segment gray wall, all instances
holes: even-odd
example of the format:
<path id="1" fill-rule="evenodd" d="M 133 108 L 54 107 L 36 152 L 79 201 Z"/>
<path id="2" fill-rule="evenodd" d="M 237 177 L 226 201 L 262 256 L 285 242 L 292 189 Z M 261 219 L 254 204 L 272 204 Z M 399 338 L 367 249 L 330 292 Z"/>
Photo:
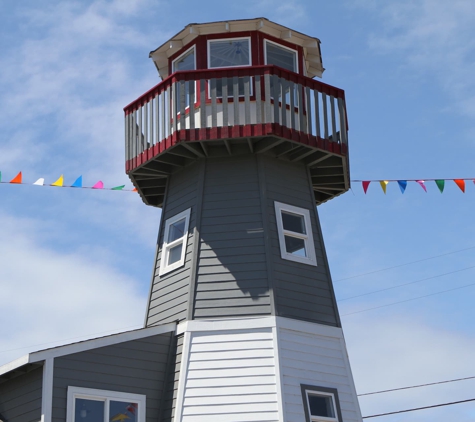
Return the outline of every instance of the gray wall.
<path id="1" fill-rule="evenodd" d="M 204 159 L 170 177 L 161 223 L 157 254 L 146 324 L 150 325 L 187 319 L 222 318 L 241 316 L 278 315 L 336 326 L 340 324 L 309 174 L 304 164 L 286 161 L 264 154 L 242 154 Z M 274 205 L 274 200 L 310 210 L 312 227 L 318 267 L 281 259 Z M 186 261 L 184 266 L 159 278 L 158 273 L 165 220 L 191 207 L 191 217 Z"/>
<path id="2" fill-rule="evenodd" d="M 168 333 L 131 341 L 56 358 L 54 360 L 53 399 L 52 422 L 64 422 L 66 418 L 67 396 L 67 387 L 72 386 L 107 390 L 147 395 L 147 422 L 158 421 L 164 391 L 169 358 L 169 354 L 172 350 L 169 345 L 174 339 L 174 333 Z"/>
<path id="3" fill-rule="evenodd" d="M 164 398 L 163 410 L 161 422 L 169 422 L 173 421 L 175 411 L 177 394 L 178 384 L 180 373 L 180 368 L 182 356 L 183 343 L 184 335 L 182 335 L 175 337 L 175 342 L 174 355 L 168 375 L 166 390 Z"/>
<path id="4" fill-rule="evenodd" d="M 198 185 L 200 177 L 200 169 L 203 163 L 196 163 L 186 168 L 170 178 L 167 190 L 167 195 L 162 213 L 158 242 L 157 254 L 153 271 L 150 296 L 145 325 L 149 326 L 184 320 L 187 316 L 193 251 L 195 234 Z M 166 220 L 191 207 L 187 250 L 184 266 L 160 277 L 159 272 L 161 257 L 161 249 L 163 242 L 164 225 Z"/>
<path id="5" fill-rule="evenodd" d="M 0 414 L 4 417 L 6 422 L 38 422 L 41 418 L 41 407 L 43 368 L 39 367 L 25 374 L 12 379 L 0 383 Z"/>

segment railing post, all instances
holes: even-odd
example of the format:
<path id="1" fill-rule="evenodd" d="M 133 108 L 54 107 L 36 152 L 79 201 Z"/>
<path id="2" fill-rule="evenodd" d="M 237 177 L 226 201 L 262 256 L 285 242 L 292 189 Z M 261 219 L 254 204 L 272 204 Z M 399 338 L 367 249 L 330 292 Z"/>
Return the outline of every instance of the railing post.
<path id="1" fill-rule="evenodd" d="M 200 81 L 200 128 L 203 129 L 206 127 L 206 96 L 205 89 L 206 91 L 205 81 L 206 80 L 202 79 Z"/>
<path id="2" fill-rule="evenodd" d="M 261 76 L 256 74 L 255 79 L 255 87 L 256 115 L 256 124 L 261 124 L 263 123 L 262 118 L 262 107 L 261 86 Z"/>
<path id="3" fill-rule="evenodd" d="M 348 140 L 347 137 L 346 116 L 344 100 L 340 98 L 338 98 L 339 117 L 340 131 L 342 143 L 347 144 Z"/>
<path id="4" fill-rule="evenodd" d="M 295 85 L 293 81 L 290 81 L 290 93 L 289 91 L 290 97 L 290 125 L 292 129 L 296 129 L 295 120 Z"/>
<path id="5" fill-rule="evenodd" d="M 265 107 L 265 123 L 271 123 L 272 118 L 271 105 L 271 100 L 270 75 L 271 74 L 267 73 L 264 76 L 264 89 L 265 103 L 264 101 Z"/>
<path id="6" fill-rule="evenodd" d="M 323 108 L 324 132 L 324 139 L 328 139 L 329 134 L 328 131 L 328 121 L 327 102 L 326 93 L 323 92 L 322 95 Z"/>
<path id="7" fill-rule="evenodd" d="M 223 117 L 223 127 L 228 127 L 229 125 L 229 108 L 228 110 L 229 105 L 228 92 L 228 79 L 225 75 L 221 80 L 222 91 L 222 95 Z"/>
<path id="8" fill-rule="evenodd" d="M 330 96 L 331 115 L 332 129 L 332 140 L 336 142 L 340 142 L 340 140 L 337 133 L 336 124 L 335 105 L 335 98 L 332 96 Z"/>
<path id="9" fill-rule="evenodd" d="M 310 89 L 308 86 L 305 88 L 306 106 L 306 126 L 305 131 L 308 135 L 312 135 L 312 125 L 311 102 L 310 93 Z"/>
<path id="10" fill-rule="evenodd" d="M 234 126 L 236 126 L 240 124 L 239 117 L 239 80 L 237 76 L 233 76 L 233 101 L 234 121 Z"/>
<path id="11" fill-rule="evenodd" d="M 248 126 L 251 122 L 250 115 L 250 76 L 246 76 L 242 79 L 244 79 L 244 111 L 245 119 L 244 123 Z"/>
<path id="12" fill-rule="evenodd" d="M 217 127 L 217 102 L 216 81 L 216 77 L 215 79 L 214 77 L 210 79 L 210 84 L 211 106 L 211 127 L 213 128 Z"/>
<path id="13" fill-rule="evenodd" d="M 190 105 L 189 117 L 190 123 L 190 129 L 195 129 L 195 82 L 195 80 L 188 81 L 190 98 L 189 97 Z"/>

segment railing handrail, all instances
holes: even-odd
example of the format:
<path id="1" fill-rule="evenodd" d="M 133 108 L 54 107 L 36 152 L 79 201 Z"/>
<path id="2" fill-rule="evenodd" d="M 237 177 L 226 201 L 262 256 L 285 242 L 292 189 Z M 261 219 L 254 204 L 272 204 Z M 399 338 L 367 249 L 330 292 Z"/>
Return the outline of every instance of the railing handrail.
<path id="1" fill-rule="evenodd" d="M 251 77 L 268 74 L 277 76 L 287 80 L 326 94 L 338 98 L 345 100 L 345 95 L 344 90 L 282 68 L 274 65 L 260 65 L 256 66 L 251 66 L 227 68 L 194 70 L 178 71 L 173 73 L 132 102 L 123 108 L 126 115 L 136 110 L 155 97 L 165 91 L 174 83 L 181 81 L 192 81 L 207 80 L 216 78 L 233 77 L 243 77 L 247 76 Z"/>

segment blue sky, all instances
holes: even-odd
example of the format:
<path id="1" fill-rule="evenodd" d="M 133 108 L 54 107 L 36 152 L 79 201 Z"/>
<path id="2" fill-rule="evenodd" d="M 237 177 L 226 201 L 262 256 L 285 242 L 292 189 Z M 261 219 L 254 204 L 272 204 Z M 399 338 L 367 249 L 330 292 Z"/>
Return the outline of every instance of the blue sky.
<path id="1" fill-rule="evenodd" d="M 321 39 L 325 71 L 322 81 L 346 90 L 349 125 L 351 179 L 392 179 L 475 178 L 474 162 L 475 154 L 475 3 L 468 0 L 355 1 L 293 1 L 247 0 L 228 4 L 209 0 L 199 2 L 138 0 L 68 1 L 5 1 L 0 2 L 0 140 L 0 169 L 3 181 L 12 179 L 21 169 L 25 182 L 32 183 L 41 176 L 50 185 L 62 174 L 69 185 L 82 173 L 85 186 L 102 180 L 106 187 L 129 183 L 124 171 L 123 107 L 160 81 L 148 53 L 191 22 L 264 17 Z M 390 182 L 386 196 L 374 182 L 365 196 L 359 183 L 354 184 L 351 191 L 318 208 L 358 393 L 475 375 L 475 340 L 474 317 L 475 285 L 474 268 L 475 237 L 472 212 L 475 195 L 475 184 L 468 182 L 465 195 L 450 181 L 441 195 L 433 182 L 427 182 L 427 194 L 413 181 L 402 196 L 396 184 Z M 0 319 L 0 364 L 45 347 L 142 326 L 161 210 L 145 206 L 135 193 L 0 184 L 0 285 L 2 308 Z M 360 398 L 363 415 L 473 398 L 475 380 Z M 475 404 L 470 403 L 373 420 L 396 421 L 472 421 L 475 417 Z M 367 293 L 417 281 L 419 282 L 372 294 Z"/>

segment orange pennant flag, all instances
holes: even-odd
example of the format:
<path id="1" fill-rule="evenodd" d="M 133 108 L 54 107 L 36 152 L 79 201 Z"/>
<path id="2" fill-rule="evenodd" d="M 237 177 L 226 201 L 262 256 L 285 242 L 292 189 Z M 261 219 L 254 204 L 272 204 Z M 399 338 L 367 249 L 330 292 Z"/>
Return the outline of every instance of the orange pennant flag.
<path id="1" fill-rule="evenodd" d="M 465 181 L 462 179 L 455 179 L 454 181 L 457 185 L 462 191 L 463 192 L 465 193 Z"/>
<path id="2" fill-rule="evenodd" d="M 10 183 L 14 183 L 21 184 L 22 182 L 22 172 L 20 171 L 10 182 Z"/>
<path id="3" fill-rule="evenodd" d="M 137 188 L 135 188 L 131 191 L 133 192 L 137 192 Z"/>
<path id="4" fill-rule="evenodd" d="M 61 175 L 58 179 L 58 180 L 54 182 L 54 183 L 50 185 L 52 186 L 56 186 L 61 187 L 63 186 L 63 175 Z"/>

